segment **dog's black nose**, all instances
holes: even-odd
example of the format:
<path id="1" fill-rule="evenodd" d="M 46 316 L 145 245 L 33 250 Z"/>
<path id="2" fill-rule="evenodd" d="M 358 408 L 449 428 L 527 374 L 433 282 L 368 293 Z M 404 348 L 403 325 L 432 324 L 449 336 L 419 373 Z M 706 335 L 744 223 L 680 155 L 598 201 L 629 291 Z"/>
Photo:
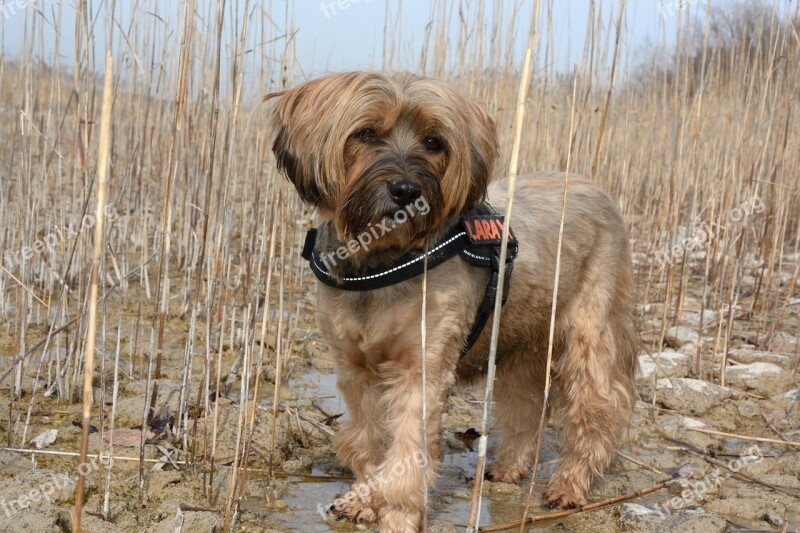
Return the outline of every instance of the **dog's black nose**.
<path id="1" fill-rule="evenodd" d="M 412 202 L 421 196 L 422 190 L 418 184 L 408 179 L 399 179 L 389 182 L 387 185 L 389 193 L 396 204 L 400 206 L 404 206 Z"/>

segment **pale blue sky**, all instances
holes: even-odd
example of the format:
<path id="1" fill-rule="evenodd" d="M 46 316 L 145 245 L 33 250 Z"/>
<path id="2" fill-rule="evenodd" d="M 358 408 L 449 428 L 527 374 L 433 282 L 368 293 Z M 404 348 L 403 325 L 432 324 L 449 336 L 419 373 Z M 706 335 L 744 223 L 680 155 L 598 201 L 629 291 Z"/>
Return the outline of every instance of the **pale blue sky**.
<path id="1" fill-rule="evenodd" d="M 260 15 L 267 12 L 277 28 L 286 28 L 287 10 L 296 23 L 295 52 L 303 72 L 311 76 L 325 71 L 380 67 L 386 0 L 299 0 L 287 3 L 276 0 L 250 0 L 251 24 L 248 48 L 266 51 L 270 45 L 257 42 L 260 22 L 268 19 Z M 61 64 L 72 65 L 74 52 L 75 0 L 0 0 L 3 53 L 8 60 L 19 56 L 30 16 L 44 17 L 46 32 L 36 36 L 37 53 L 45 62 L 52 63 L 55 38 L 53 22 L 61 10 Z M 680 17 L 706 11 L 706 0 L 629 0 L 625 21 L 624 46 L 631 63 L 638 61 L 637 52 L 649 42 L 671 46 L 674 42 Z M 571 70 L 572 64 L 580 62 L 588 13 L 588 0 L 553 0 L 553 42 L 555 53 L 554 69 L 564 72 Z M 134 5 L 139 7 L 136 23 L 157 27 L 176 56 L 179 48 L 180 21 L 182 2 L 177 0 L 117 0 L 115 17 L 119 24 L 115 29 L 115 53 L 123 44 L 120 28 L 127 29 L 132 22 Z M 430 20 L 433 2 L 421 0 L 390 2 L 391 12 L 396 13 L 398 4 L 402 6 L 402 34 L 401 53 L 405 68 L 416 68 L 426 27 Z M 522 57 L 533 0 L 500 0 L 510 9 L 515 5 L 520 5 L 517 27 L 518 58 Z M 228 0 L 226 27 L 227 59 L 231 56 L 234 41 L 232 21 L 237 14 L 241 18 L 245 0 Z M 596 0 L 597 9 L 602 9 L 603 31 L 613 31 L 609 23 L 614 17 L 619 0 Z M 105 43 L 106 16 L 102 15 L 97 19 L 95 48 L 98 68 L 102 65 L 103 50 Z M 211 28 L 216 0 L 196 0 L 199 17 Z M 110 3 L 103 0 L 89 0 L 94 9 L 102 14 Z M 730 0 L 711 0 L 711 9 L 729 4 Z M 798 0 L 777 0 L 779 4 L 794 6 Z M 464 0 L 463 4 L 474 10 L 475 1 Z M 550 1 L 543 0 L 543 17 Z M 492 11 L 493 1 L 487 0 L 487 11 Z M 148 56 L 151 51 L 142 49 L 137 54 Z M 457 31 L 459 24 L 451 24 L 453 31 Z M 161 22 L 156 24 L 153 12 Z M 445 4 L 458 6 L 459 2 Z"/>
<path id="2" fill-rule="evenodd" d="M 306 70 L 361 68 L 372 66 L 380 59 L 386 0 L 297 0 L 288 4 L 299 29 L 297 36 L 297 54 Z M 663 31 L 671 40 L 677 25 L 680 0 L 640 0 L 628 2 L 627 29 L 631 42 L 642 42 L 648 35 L 654 39 Z M 565 65 L 579 60 L 588 11 L 588 0 L 556 0 L 553 7 L 556 47 Z M 26 16 L 31 14 L 30 4 L 35 6 L 46 19 L 52 21 L 60 0 L 0 0 L 4 50 L 7 56 L 16 56 L 22 44 Z M 393 12 L 401 5 L 404 35 L 409 43 L 418 48 L 431 15 L 432 2 L 421 0 L 406 0 L 390 4 Z M 145 6 L 143 10 L 153 12 L 166 21 L 178 32 L 181 2 L 177 0 L 146 0 L 138 3 Z M 74 0 L 64 0 L 61 28 L 69 32 L 62 41 L 62 56 L 71 58 L 75 15 Z M 279 27 L 284 25 L 287 2 L 251 0 L 249 7 L 268 10 Z M 502 0 L 510 7 L 518 3 L 521 7 L 518 25 L 520 45 L 524 40 L 533 0 Z M 124 28 L 130 20 L 132 7 L 138 4 L 136 0 L 117 0 L 116 18 Z M 599 0 L 597 6 L 601 5 L 606 19 L 616 10 L 617 0 Z M 197 0 L 198 12 L 211 15 L 216 0 Z M 683 0 L 693 11 L 705 2 Z M 228 0 L 229 6 L 238 5 L 243 10 L 244 0 Z M 98 10 L 104 7 L 103 0 L 92 0 L 91 4 Z M 46 46 L 53 41 L 53 33 L 42 36 Z M 712 4 L 724 4 L 726 0 L 714 0 Z M 98 33 L 98 41 L 102 41 L 102 29 Z"/>

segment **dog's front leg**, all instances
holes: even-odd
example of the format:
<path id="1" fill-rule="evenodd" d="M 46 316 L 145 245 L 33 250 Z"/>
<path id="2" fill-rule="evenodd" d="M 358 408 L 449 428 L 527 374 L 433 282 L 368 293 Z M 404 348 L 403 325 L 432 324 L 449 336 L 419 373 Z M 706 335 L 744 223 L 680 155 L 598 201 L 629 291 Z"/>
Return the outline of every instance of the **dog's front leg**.
<path id="1" fill-rule="evenodd" d="M 345 517 L 355 522 L 373 522 L 377 520 L 373 502 L 375 490 L 375 472 L 383 459 L 386 445 L 381 413 L 378 411 L 380 398 L 380 389 L 375 375 L 364 367 L 346 358 L 340 358 L 338 386 L 347 403 L 350 419 L 344 422 L 342 429 L 335 435 L 334 444 L 339 458 L 349 467 L 357 477 L 347 494 L 335 501 L 332 511 L 337 517 Z"/>
<path id="2" fill-rule="evenodd" d="M 423 450 L 422 429 L 423 398 L 421 369 L 418 361 L 407 365 L 393 361 L 384 364 L 382 371 L 382 381 L 386 386 L 381 402 L 385 411 L 388 434 L 391 439 L 385 457 L 376 474 L 377 479 L 382 483 L 382 489 L 379 493 L 383 501 L 379 502 L 380 532 L 415 532 L 419 530 L 422 507 L 424 485 L 432 483 L 440 449 L 439 433 L 448 390 L 454 379 L 452 373 L 442 373 L 429 363 L 426 392 L 427 416 L 426 430 L 427 450 Z"/>

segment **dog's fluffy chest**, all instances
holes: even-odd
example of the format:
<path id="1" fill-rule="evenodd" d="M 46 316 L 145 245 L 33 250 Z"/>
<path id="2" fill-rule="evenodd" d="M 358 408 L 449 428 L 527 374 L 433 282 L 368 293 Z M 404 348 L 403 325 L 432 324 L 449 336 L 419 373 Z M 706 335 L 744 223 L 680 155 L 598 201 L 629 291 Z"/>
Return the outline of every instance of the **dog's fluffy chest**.
<path id="1" fill-rule="evenodd" d="M 340 290 L 319 285 L 317 320 L 334 352 L 355 364 L 377 370 L 381 364 L 390 361 L 404 365 L 418 365 L 421 352 L 422 284 L 419 278 L 385 288 L 361 292 Z M 455 308 L 473 307 L 466 301 L 474 299 L 469 283 L 465 283 L 460 262 L 449 262 L 435 270 L 429 275 L 426 308 L 426 346 L 430 358 L 448 357 L 448 353 L 455 358 L 458 353 L 458 344 L 462 342 L 471 324 L 471 318 L 451 312 Z"/>
<path id="2" fill-rule="evenodd" d="M 417 351 L 421 344 L 420 319 L 422 301 L 420 296 L 407 294 L 407 292 L 394 287 L 362 292 L 341 291 L 320 286 L 318 321 L 332 348 L 358 363 L 374 367 L 388 360 L 397 360 Z M 399 292 L 406 293 L 401 296 Z"/>

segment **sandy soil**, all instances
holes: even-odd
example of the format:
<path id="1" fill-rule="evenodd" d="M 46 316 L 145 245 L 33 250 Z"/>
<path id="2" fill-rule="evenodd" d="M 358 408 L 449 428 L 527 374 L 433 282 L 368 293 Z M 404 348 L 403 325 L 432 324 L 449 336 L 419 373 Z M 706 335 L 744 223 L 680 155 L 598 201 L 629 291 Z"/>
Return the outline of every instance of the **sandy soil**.
<path id="1" fill-rule="evenodd" d="M 651 349 L 661 336 L 663 304 L 640 306 L 642 340 L 640 396 L 627 441 L 605 477 L 592 491 L 593 502 L 648 489 L 680 471 L 691 479 L 610 507 L 538 524 L 534 531 L 800 531 L 800 446 L 779 443 L 800 440 L 800 409 L 798 402 L 798 299 L 789 306 L 768 353 L 757 334 L 761 323 L 747 312 L 753 292 L 745 290 L 738 304 L 725 387 L 719 386 L 719 360 L 710 360 L 720 318 L 706 313 L 702 348 L 703 362 L 700 377 L 691 372 L 697 349 L 697 321 L 702 283 L 692 278 L 678 328 L 668 329 L 663 347 Z M 338 424 L 325 416 L 346 412 L 336 391 L 333 363 L 313 324 L 313 285 L 309 279 L 295 338 L 285 369 L 281 412 L 273 428 L 271 412 L 274 378 L 272 346 L 262 382 L 237 531 L 355 531 L 357 526 L 323 519 L 318 510 L 347 490 L 351 474 L 337 463 L 329 441 Z M 144 365 L 138 358 L 131 369 L 132 327 L 125 323 L 116 424 L 115 464 L 110 479 L 108 521 L 102 517 L 107 470 L 100 464 L 89 469 L 83 521 L 85 531 L 219 531 L 223 529 L 231 462 L 235 454 L 239 410 L 239 379 L 220 400 L 214 471 L 200 459 L 194 467 L 183 466 L 170 432 L 151 438 L 145 448 L 145 486 L 139 491 L 138 448 L 127 445 L 139 435 L 145 394 Z M 76 457 L 0 450 L 0 531 L 69 531 L 78 461 Z M 454 390 L 443 436 L 445 457 L 431 501 L 431 531 L 457 531 L 468 518 L 476 455 L 469 432 L 480 425 L 482 385 Z M 25 394 L 13 403 L 0 423 L 9 447 L 33 448 L 27 442 L 48 430 L 57 429 L 56 439 L 42 451 L 78 451 L 80 438 L 80 405 L 36 396 L 24 441 L 22 435 L 31 394 L 29 384 Z M 179 376 L 189 317 L 169 319 L 164 374 L 159 386 L 159 410 L 174 415 L 178 409 Z M 528 492 L 527 487 L 486 482 L 482 524 L 518 519 Z M 552 421 L 546 433 L 531 510 L 543 515 L 537 497 L 553 469 L 558 454 L 557 421 Z M 198 459 L 211 456 L 212 441 L 205 439 L 202 413 L 196 431 L 187 438 Z M 111 413 L 112 367 L 108 361 L 102 379 L 96 379 L 96 396 L 105 390 L 104 421 L 106 428 Z M 109 300 L 107 316 L 116 317 L 120 305 L 126 316 L 133 316 L 138 305 L 129 293 L 125 304 Z M 236 343 L 225 348 L 221 367 L 229 370 L 241 349 Z M 10 355 L 13 329 L 1 328 L 0 354 Z M 769 443 L 702 432 L 697 429 L 768 438 Z M 98 431 L 90 436 L 90 454 L 106 449 Z M 204 354 L 194 356 L 195 388 L 199 380 Z M 8 379 L 0 392 L 4 405 L 9 405 Z M 45 335 L 41 328 L 30 330 L 31 338 Z M 46 371 L 39 386 L 49 386 Z M 636 257 L 641 269 L 646 257 Z M 190 404 L 198 397 L 192 389 Z"/>

